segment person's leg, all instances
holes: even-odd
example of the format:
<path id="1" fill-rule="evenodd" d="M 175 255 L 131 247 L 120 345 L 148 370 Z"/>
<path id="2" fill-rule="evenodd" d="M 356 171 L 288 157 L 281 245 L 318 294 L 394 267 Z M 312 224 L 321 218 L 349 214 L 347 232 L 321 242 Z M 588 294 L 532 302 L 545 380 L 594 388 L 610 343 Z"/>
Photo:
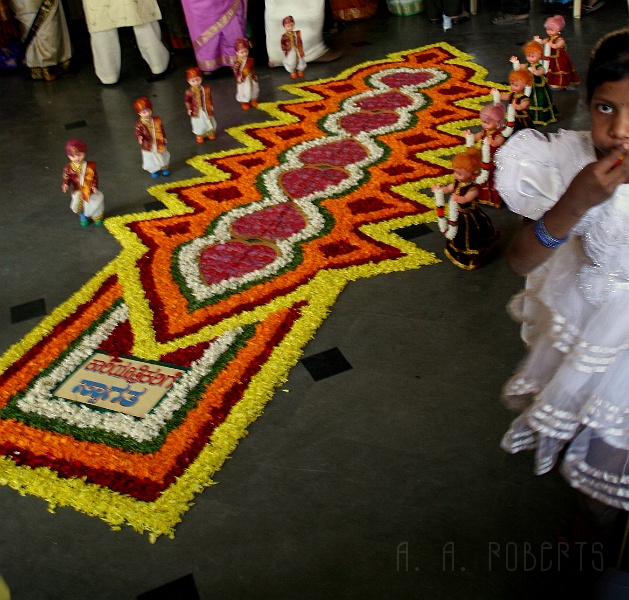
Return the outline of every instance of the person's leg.
<path id="1" fill-rule="evenodd" d="M 431 22 L 440 23 L 442 18 L 442 15 L 444 11 L 444 6 L 440 0 L 425 0 L 424 4 L 425 12 L 427 17 Z"/>
<path id="2" fill-rule="evenodd" d="M 492 21 L 493 24 L 500 25 L 507 25 L 521 23 L 525 23 L 529 16 L 530 8 L 530 0 L 502 0 L 502 13 L 495 17 Z"/>
<path id="3" fill-rule="evenodd" d="M 604 0 L 584 0 L 582 7 L 581 14 L 586 15 L 591 13 L 599 9 L 605 4 Z"/>
<path id="4" fill-rule="evenodd" d="M 528 15 L 530 11 L 530 0 L 502 0 L 502 10 L 505 15 Z"/>
<path id="5" fill-rule="evenodd" d="M 453 23 L 461 22 L 469 18 L 469 14 L 464 8 L 463 0 L 443 0 L 443 11 L 445 15 L 451 17 Z"/>
<path id="6" fill-rule="evenodd" d="M 90 37 L 95 73 L 103 84 L 114 84 L 119 80 L 121 64 L 121 52 L 117 28 L 99 32 L 91 32 Z"/>
<path id="7" fill-rule="evenodd" d="M 170 58 L 170 53 L 161 40 L 161 33 L 158 22 L 155 21 L 150 23 L 133 27 L 138 47 L 143 58 L 147 63 L 152 73 L 157 75 L 167 70 Z"/>

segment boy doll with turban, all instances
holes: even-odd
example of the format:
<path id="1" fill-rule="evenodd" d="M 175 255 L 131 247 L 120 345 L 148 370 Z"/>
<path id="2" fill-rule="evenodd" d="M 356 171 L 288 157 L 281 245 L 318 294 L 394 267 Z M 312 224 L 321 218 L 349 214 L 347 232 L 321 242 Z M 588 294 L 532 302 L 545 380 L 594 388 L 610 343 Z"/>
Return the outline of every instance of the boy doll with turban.
<path id="1" fill-rule="evenodd" d="M 210 86 L 202 83 L 203 79 L 201 70 L 197 67 L 193 67 L 186 70 L 186 79 L 190 86 L 186 91 L 184 97 L 187 112 L 191 119 L 192 130 L 196 137 L 197 143 L 203 143 L 206 137 L 211 140 L 216 139 L 216 129 L 217 125 L 214 116 Z"/>
<path id="2" fill-rule="evenodd" d="M 249 57 L 249 52 L 250 44 L 248 38 L 240 38 L 235 42 L 235 47 L 237 58 L 233 66 L 233 70 L 237 85 L 237 93 L 236 98 L 244 110 L 248 110 L 250 106 L 255 107 L 258 105 L 259 87 L 253 59 Z"/>
<path id="3" fill-rule="evenodd" d="M 79 215 L 81 226 L 87 226 L 91 219 L 97 225 L 103 225 L 104 209 L 104 195 L 98 189 L 98 175 L 96 171 L 96 163 L 85 161 L 87 146 L 85 142 L 79 139 L 71 139 L 66 142 L 65 150 L 70 162 L 64 166 L 62 184 L 61 188 L 64 193 L 71 189 L 71 201 L 70 208 L 74 213 Z"/>
<path id="4" fill-rule="evenodd" d="M 283 19 L 283 25 L 286 31 L 281 38 L 281 47 L 284 55 L 283 64 L 286 70 L 291 74 L 291 78 L 303 77 L 306 66 L 305 55 L 300 30 L 294 30 L 295 22 L 293 16 L 288 16 Z"/>
<path id="5" fill-rule="evenodd" d="M 170 161 L 170 154 L 166 148 L 167 141 L 160 117 L 153 116 L 152 111 L 153 107 L 151 101 L 146 97 L 140 97 L 134 103 L 135 112 L 141 117 L 135 126 L 135 135 L 141 147 L 142 159 L 142 168 L 150 173 L 153 178 L 158 178 L 160 173 L 164 176 L 170 175 L 169 165 Z"/>

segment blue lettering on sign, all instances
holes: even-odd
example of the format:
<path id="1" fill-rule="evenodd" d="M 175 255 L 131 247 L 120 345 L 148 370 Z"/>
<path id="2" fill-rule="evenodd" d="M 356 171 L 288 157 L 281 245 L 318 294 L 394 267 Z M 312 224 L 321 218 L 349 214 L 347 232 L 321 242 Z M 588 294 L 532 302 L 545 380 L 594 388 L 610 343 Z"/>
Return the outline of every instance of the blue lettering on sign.
<path id="1" fill-rule="evenodd" d="M 129 384 L 125 388 L 121 388 L 116 386 L 112 386 L 111 389 L 113 391 L 118 392 L 118 396 L 111 399 L 111 402 L 119 401 L 121 406 L 129 407 L 134 405 L 138 402 L 140 396 L 146 392 L 146 387 L 141 391 L 137 391 L 130 389 Z M 132 398 L 129 399 L 125 398 L 124 395 L 125 393 Z"/>
<path id="2" fill-rule="evenodd" d="M 88 400 L 90 403 L 94 403 L 100 400 L 106 400 L 109 396 L 108 386 L 104 385 L 99 382 L 85 380 L 81 380 L 81 383 L 76 386 L 72 391 L 75 393 L 79 393 L 83 396 L 91 396 Z"/>
<path id="3" fill-rule="evenodd" d="M 147 390 L 147 387 L 140 390 L 132 390 L 128 384 L 125 388 L 114 386 L 110 387 L 99 382 L 92 381 L 83 379 L 72 391 L 83 396 L 88 396 L 88 403 L 94 403 L 108 399 L 113 403 L 118 402 L 121 406 L 130 407 L 136 404 L 140 398 Z M 117 393 L 110 399 L 110 394 Z"/>

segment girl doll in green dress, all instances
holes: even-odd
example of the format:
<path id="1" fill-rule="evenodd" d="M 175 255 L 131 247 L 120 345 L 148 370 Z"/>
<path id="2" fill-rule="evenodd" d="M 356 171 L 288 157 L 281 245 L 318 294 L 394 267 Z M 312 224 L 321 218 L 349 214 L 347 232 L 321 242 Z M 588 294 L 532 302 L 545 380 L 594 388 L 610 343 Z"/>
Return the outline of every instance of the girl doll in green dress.
<path id="1" fill-rule="evenodd" d="M 513 56 L 509 59 L 513 66 L 514 70 L 528 70 L 534 75 L 533 88 L 530 97 L 530 104 L 528 111 L 534 124 L 544 126 L 548 125 L 557 121 L 557 111 L 553 103 L 550 89 L 546 80 L 546 74 L 548 67 L 548 61 L 543 59 L 543 44 L 533 40 L 524 45 L 523 48 L 527 61 L 525 64 L 521 64 L 516 56 Z"/>

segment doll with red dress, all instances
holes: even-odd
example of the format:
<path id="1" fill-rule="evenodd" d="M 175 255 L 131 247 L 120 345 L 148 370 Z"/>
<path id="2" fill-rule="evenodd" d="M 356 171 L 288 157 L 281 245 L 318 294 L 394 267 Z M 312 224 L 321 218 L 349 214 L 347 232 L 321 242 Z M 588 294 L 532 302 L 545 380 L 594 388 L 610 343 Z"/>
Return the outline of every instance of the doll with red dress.
<path id="1" fill-rule="evenodd" d="M 548 69 L 548 61 L 545 61 L 543 56 L 544 48 L 540 41 L 532 40 L 524 45 L 523 48 L 527 61 L 523 65 L 516 56 L 511 56 L 510 60 L 514 70 L 527 70 L 533 74 L 533 86 L 530 97 L 530 103 L 528 111 L 534 124 L 544 126 L 548 125 L 557 121 L 557 111 L 553 103 L 552 98 L 551 91 L 546 78 L 546 73 Z"/>
<path id="2" fill-rule="evenodd" d="M 503 206 L 502 199 L 494 186 L 493 175 L 494 168 L 493 157 L 496 151 L 505 141 L 512 131 L 513 124 L 508 128 L 505 121 L 506 109 L 502 103 L 487 105 L 480 110 L 481 131 L 474 133 L 467 129 L 464 133 L 468 147 L 479 141 L 486 150 L 486 163 L 484 167 L 488 175 L 483 183 L 478 185 L 478 202 L 498 208 Z"/>
<path id="3" fill-rule="evenodd" d="M 530 94 L 532 89 L 534 78 L 533 74 L 527 70 L 512 70 L 509 74 L 511 92 L 500 92 L 496 89 L 491 90 L 493 95 L 501 101 L 506 101 L 513 107 L 515 122 L 513 130 L 517 131 L 528 128 L 533 130 L 535 126 L 528 111 L 530 104 Z"/>
<path id="4" fill-rule="evenodd" d="M 538 36 L 534 36 L 534 40 L 544 45 L 545 49 L 545 57 L 548 62 L 548 67 L 546 75 L 546 79 L 550 88 L 555 89 L 565 89 L 572 85 L 576 85 L 580 82 L 572 61 L 567 52 L 567 45 L 564 38 L 561 36 L 561 32 L 565 26 L 565 18 L 559 14 L 548 18 L 543 25 L 547 34 L 546 38 L 542 39 Z"/>
<path id="5" fill-rule="evenodd" d="M 192 130 L 196 138 L 197 143 L 203 143 L 206 138 L 212 140 L 216 139 L 216 131 L 217 125 L 214 115 L 210 86 L 202 83 L 203 77 L 201 70 L 197 67 L 193 67 L 186 70 L 186 80 L 190 86 L 186 91 L 184 95 L 184 100 L 187 112 L 191 119 Z"/>
<path id="6" fill-rule="evenodd" d="M 104 194 L 98 190 L 98 176 L 95 162 L 85 161 L 87 146 L 83 140 L 77 139 L 69 139 L 65 146 L 66 154 L 71 161 L 64 166 L 61 186 L 62 192 L 71 191 L 71 201 L 70 208 L 74 213 L 79 215 L 81 226 L 88 226 L 91 219 L 96 225 L 102 225 L 104 216 Z"/>
<path id="7" fill-rule="evenodd" d="M 475 181 L 482 169 L 481 151 L 474 146 L 452 158 L 453 175 L 455 181 L 443 187 L 436 185 L 432 187 L 435 197 L 439 228 L 447 239 L 445 253 L 452 263 L 465 270 L 473 270 L 485 264 L 495 247 L 499 233 L 494 227 L 490 218 L 477 203 L 479 191 Z M 445 194 L 450 194 L 447 219 L 445 215 Z"/>
<path id="8" fill-rule="evenodd" d="M 258 104 L 257 100 L 259 95 L 259 86 L 253 58 L 249 57 L 250 41 L 246 38 L 238 38 L 235 44 L 235 48 L 237 56 L 233 69 L 237 84 L 237 89 L 236 100 L 240 102 L 243 109 L 247 110 L 251 107 L 256 107 Z"/>
<path id="9" fill-rule="evenodd" d="M 140 97 L 134 103 L 134 109 L 140 118 L 135 125 L 135 135 L 141 147 L 142 161 L 142 168 L 150 173 L 153 178 L 158 178 L 160 173 L 164 176 L 170 175 L 169 165 L 170 161 L 170 154 L 166 147 L 167 142 L 164 129 L 160 118 L 152 115 L 153 105 L 147 97 Z"/>
<path id="10" fill-rule="evenodd" d="M 281 36 L 281 47 L 284 55 L 283 60 L 283 64 L 285 68 L 290 74 L 292 78 L 303 77 L 306 66 L 305 55 L 300 31 L 295 29 L 295 22 L 293 16 L 288 16 L 283 19 L 283 25 L 286 32 Z"/>

